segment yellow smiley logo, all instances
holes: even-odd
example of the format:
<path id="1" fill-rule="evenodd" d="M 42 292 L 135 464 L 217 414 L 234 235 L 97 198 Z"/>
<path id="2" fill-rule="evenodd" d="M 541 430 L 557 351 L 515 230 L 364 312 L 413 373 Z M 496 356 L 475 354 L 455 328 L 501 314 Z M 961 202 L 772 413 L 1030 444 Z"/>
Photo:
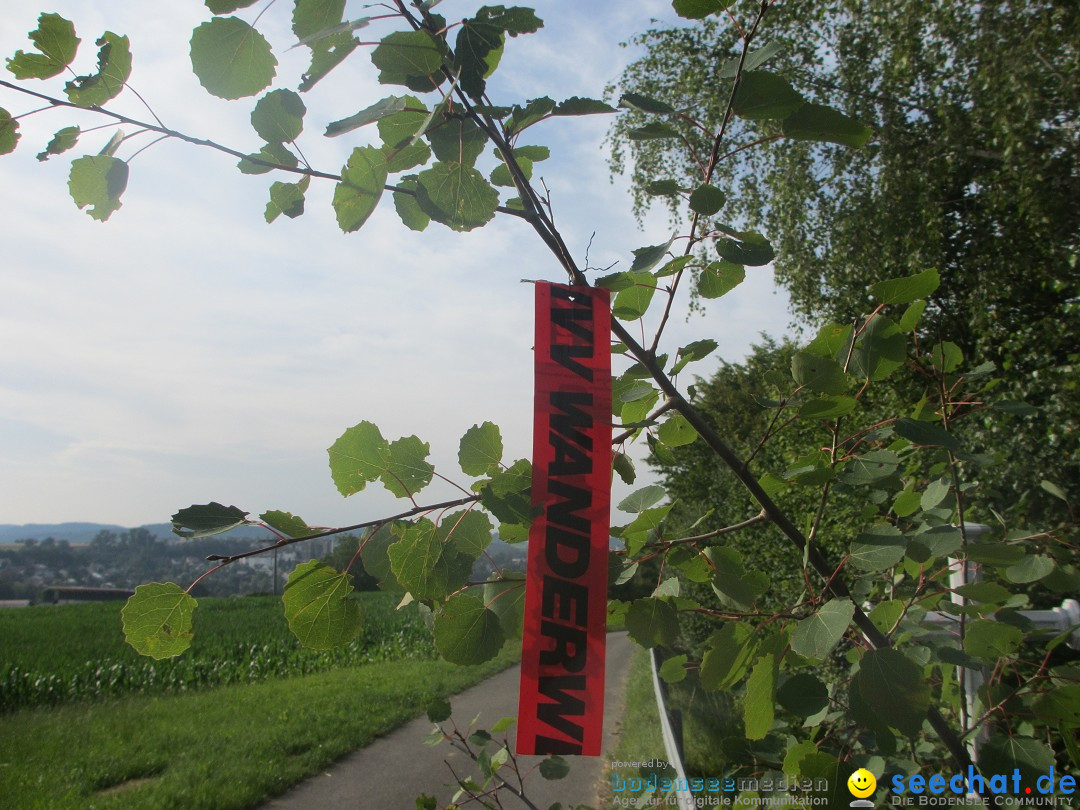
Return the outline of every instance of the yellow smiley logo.
<path id="1" fill-rule="evenodd" d="M 850 793 L 857 798 L 866 798 L 873 794 L 876 788 L 876 779 L 870 771 L 864 768 L 861 768 L 850 775 L 848 782 L 848 788 Z"/>

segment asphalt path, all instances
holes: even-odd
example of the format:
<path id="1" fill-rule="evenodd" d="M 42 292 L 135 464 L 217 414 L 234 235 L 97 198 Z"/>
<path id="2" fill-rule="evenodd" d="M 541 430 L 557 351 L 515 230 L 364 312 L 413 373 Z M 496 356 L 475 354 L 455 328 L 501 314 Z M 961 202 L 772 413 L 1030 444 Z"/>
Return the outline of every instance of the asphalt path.
<path id="1" fill-rule="evenodd" d="M 476 773 L 469 758 L 444 743 L 434 747 L 422 744 L 434 725 L 423 715 L 333 764 L 327 771 L 304 782 L 263 806 L 267 810 L 415 810 L 415 798 L 423 793 L 437 798 L 441 809 L 449 803 L 458 789 L 450 769 L 462 776 Z M 559 801 L 565 809 L 581 803 L 596 808 L 598 789 L 605 773 L 622 714 L 626 680 L 633 645 L 624 632 L 608 635 L 603 744 L 603 757 L 568 757 L 571 773 L 563 780 L 547 781 L 534 768 L 544 757 L 518 757 L 521 772 L 533 771 L 525 778 L 525 793 L 534 805 L 542 810 Z M 478 715 L 477 728 L 489 728 L 503 716 L 516 716 L 520 666 L 515 666 L 450 698 L 455 722 L 465 724 Z M 529 807 L 505 790 L 498 795 L 505 810 Z"/>

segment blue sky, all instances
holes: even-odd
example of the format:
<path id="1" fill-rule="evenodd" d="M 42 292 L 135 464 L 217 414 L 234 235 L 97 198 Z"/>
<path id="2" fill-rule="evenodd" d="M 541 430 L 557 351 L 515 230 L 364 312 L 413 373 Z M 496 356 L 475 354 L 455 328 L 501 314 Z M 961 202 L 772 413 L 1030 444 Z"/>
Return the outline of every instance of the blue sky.
<path id="1" fill-rule="evenodd" d="M 69 157 L 96 153 L 114 130 L 91 133 L 70 153 L 40 164 L 35 157 L 55 130 L 75 122 L 89 128 L 105 122 L 88 113 L 44 112 L 22 120 L 19 149 L 0 159 L 4 258 L 0 278 L 0 523 L 88 520 L 132 525 L 165 521 L 177 508 L 214 499 L 257 513 L 269 509 L 291 510 L 315 525 L 343 525 L 397 511 L 401 505 L 377 486 L 344 500 L 331 484 L 325 450 L 344 429 L 362 420 L 374 421 L 390 439 L 413 434 L 430 443 L 436 470 L 467 484 L 456 465 L 457 440 L 476 421 L 501 425 L 509 459 L 530 454 L 532 289 L 521 278 L 562 280 L 562 274 L 531 230 L 517 220 L 500 217 L 483 229 L 461 236 L 435 223 L 419 235 L 402 227 L 388 198 L 359 233 L 343 235 L 333 219 L 331 182 L 312 182 L 304 217 L 265 224 L 262 214 L 271 177 L 241 176 L 228 156 L 168 140 L 134 158 L 122 209 L 102 225 L 76 209 L 66 192 Z M 83 43 L 74 68 L 86 74 L 97 64 L 93 41 L 106 29 L 131 36 L 135 64 L 131 82 L 168 126 L 247 151 L 259 148 L 248 119 L 255 98 L 225 103 L 206 94 L 190 71 L 186 40 L 209 13 L 195 0 L 156 5 L 152 16 L 133 3 L 56 0 L 48 8 L 74 21 Z M 492 89 L 496 104 L 540 96 L 599 96 L 634 54 L 618 45 L 655 19 L 677 20 L 664 0 L 555 0 L 534 4 L 547 25 L 538 34 L 511 40 Z M 667 240 L 667 213 L 657 211 L 638 229 L 624 179 L 609 177 L 603 142 L 610 120 L 598 116 L 544 122 L 527 141 L 549 145 L 554 157 L 536 168 L 552 192 L 556 219 L 579 262 L 593 237 L 590 264 L 626 266 L 634 248 Z M 722 347 L 698 372 L 741 358 L 761 331 L 779 335 L 788 324 L 786 298 L 773 287 L 770 268 L 751 269 L 745 284 L 688 322 L 674 318 L 665 343 L 671 347 L 712 336 Z M 337 172 L 351 150 L 377 134 L 363 130 L 334 140 L 322 137 L 324 126 L 396 91 L 378 85 L 366 55 L 359 53 L 310 93 L 302 148 L 314 167 Z M 306 63 L 306 49 L 289 50 L 289 3 L 279 2 L 259 20 L 280 61 L 275 87 L 294 87 Z M 31 47 L 25 36 L 36 24 L 37 6 L 23 2 L 0 17 L 0 55 Z M 133 94 L 126 92 L 108 106 L 138 119 L 150 116 Z M 37 105 L 0 87 L 0 105 L 18 116 Z M 476 4 L 447 0 L 438 9 L 451 20 L 469 14 Z M 27 84 L 60 95 L 61 80 Z M 452 490 L 433 485 L 422 494 L 434 500 Z M 347 16 L 364 16 L 363 6 L 350 2 Z"/>

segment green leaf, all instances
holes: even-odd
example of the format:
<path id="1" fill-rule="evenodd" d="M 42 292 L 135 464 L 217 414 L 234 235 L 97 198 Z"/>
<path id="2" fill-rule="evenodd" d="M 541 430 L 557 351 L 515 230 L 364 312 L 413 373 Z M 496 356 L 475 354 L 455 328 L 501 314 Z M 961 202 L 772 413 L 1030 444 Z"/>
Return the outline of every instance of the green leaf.
<path id="1" fill-rule="evenodd" d="M 80 209 L 91 206 L 87 212 L 90 217 L 100 221 L 105 221 L 122 206 L 120 197 L 126 188 L 128 177 L 128 166 L 126 162 L 108 155 L 96 155 L 78 158 L 72 162 L 68 185 L 72 199 Z"/>
<path id="2" fill-rule="evenodd" d="M 633 285 L 618 292 L 612 304 L 612 315 L 620 320 L 633 321 L 644 316 L 654 296 L 656 289 L 656 280 L 652 274 L 647 272 L 631 272 L 626 274 Z"/>
<path id="3" fill-rule="evenodd" d="M 383 38 L 379 45 L 372 51 L 371 59 L 376 68 L 380 69 L 379 82 L 386 84 L 405 84 L 413 86 L 409 81 L 431 76 L 439 70 L 443 63 L 443 52 L 437 40 L 426 30 L 394 32 Z M 433 79 L 431 90 L 438 82 Z"/>
<path id="4" fill-rule="evenodd" d="M 609 114 L 617 112 L 615 108 L 600 100 L 575 96 L 567 99 L 556 106 L 551 115 L 556 116 L 578 116 L 598 114 Z"/>
<path id="5" fill-rule="evenodd" d="M 390 546 L 397 542 L 398 538 L 394 536 L 390 525 L 384 524 L 375 531 L 368 534 L 363 543 L 361 558 L 365 571 L 377 579 L 382 590 L 395 591 L 400 591 L 404 590 L 403 586 L 399 583 L 393 573 L 388 551 Z"/>
<path id="6" fill-rule="evenodd" d="M 632 485 L 636 479 L 636 473 L 632 459 L 624 453 L 616 453 L 613 458 L 613 468 L 623 482 L 628 485 Z"/>
<path id="7" fill-rule="evenodd" d="M 347 597 L 353 588 L 349 574 L 336 571 L 315 559 L 297 566 L 288 578 L 283 594 L 284 611 L 289 628 L 304 647 L 317 650 L 325 650 L 344 645 L 356 637 L 363 627 L 359 602 Z"/>
<path id="8" fill-rule="evenodd" d="M 620 502 L 617 508 L 622 511 L 634 514 L 639 513 L 663 500 L 667 495 L 666 489 L 663 485 L 653 484 L 634 491 Z"/>
<path id="9" fill-rule="evenodd" d="M 813 340 L 805 347 L 804 351 L 820 356 L 831 358 L 838 361 L 845 359 L 847 356 L 854 330 L 851 324 L 844 325 L 832 323 L 826 323 L 821 327 Z"/>
<path id="10" fill-rule="evenodd" d="M 995 566 L 1012 566 L 1022 560 L 1026 555 L 1024 548 L 1018 545 L 1008 545 L 997 543 L 969 543 L 965 548 L 966 558 L 974 562 Z"/>
<path id="11" fill-rule="evenodd" d="M 915 445 L 943 447 L 952 450 L 960 450 L 960 444 L 954 436 L 938 424 L 904 418 L 900 418 L 894 424 L 894 433 L 910 441 Z"/>
<path id="12" fill-rule="evenodd" d="M 243 174 L 257 175 L 267 173 L 274 170 L 274 167 L 253 162 L 254 159 L 274 164 L 294 168 L 299 164 L 297 158 L 285 145 L 277 143 L 263 145 L 261 151 L 247 156 L 253 160 L 241 159 L 236 166 Z"/>
<path id="13" fill-rule="evenodd" d="M 675 138 L 679 138 L 679 132 L 671 125 L 659 122 L 652 122 L 641 127 L 631 129 L 627 132 L 627 136 L 630 141 L 639 141 Z"/>
<path id="14" fill-rule="evenodd" d="M 686 679 L 687 673 L 685 666 L 688 659 L 688 655 L 682 654 L 665 660 L 659 669 L 658 674 L 666 683 L 678 683 Z"/>
<path id="15" fill-rule="evenodd" d="M 516 104 L 513 109 L 509 120 L 506 125 L 507 134 L 515 134 L 521 131 L 553 113 L 556 104 L 550 97 L 542 97 L 528 101 L 524 109 Z"/>
<path id="16" fill-rule="evenodd" d="M 1040 487 L 1045 491 L 1055 497 L 1067 503 L 1069 502 L 1068 496 L 1060 486 L 1054 482 L 1044 479 L 1040 482 Z"/>
<path id="17" fill-rule="evenodd" d="M 256 0 L 205 0 L 205 4 L 212 13 L 217 15 L 229 13 L 253 5 Z"/>
<path id="18" fill-rule="evenodd" d="M 337 25 L 342 23 L 347 0 L 296 0 L 293 11 L 292 22 L 292 29 L 294 34 L 301 42 Z"/>
<path id="19" fill-rule="evenodd" d="M 177 585 L 172 583 L 151 583 L 138 586 L 121 611 L 125 639 L 138 653 L 158 660 L 177 656 L 187 650 L 192 640 L 192 617 L 198 602 Z"/>
<path id="20" fill-rule="evenodd" d="M 771 653 L 761 657 L 754 665 L 746 684 L 746 692 L 744 700 L 744 715 L 745 735 L 748 740 L 762 740 L 772 727 L 775 714 L 775 698 L 777 663 L 775 654 Z"/>
<path id="21" fill-rule="evenodd" d="M 1015 770 L 1019 770 L 1022 784 L 1037 785 L 1037 780 L 1053 772 L 1055 767 L 1055 758 L 1053 750 L 1044 743 L 1032 738 L 1015 735 L 1000 734 L 992 737 L 980 746 L 979 755 L 979 767 L 985 774 L 1013 774 Z M 1016 803 L 1021 804 L 1022 799 Z"/>
<path id="22" fill-rule="evenodd" d="M 1075 683 L 1070 685 L 1057 688 L 1039 695 L 1032 704 L 1032 711 L 1049 725 L 1060 725 L 1062 731 L 1080 726 L 1080 683 Z"/>
<path id="23" fill-rule="evenodd" d="M 916 735 L 922 727 L 930 703 L 930 691 L 921 669 L 901 652 L 889 648 L 869 651 L 861 660 L 859 672 L 855 675 L 854 684 L 863 700 L 887 724 L 910 736 Z"/>
<path id="24" fill-rule="evenodd" d="M 893 631 L 896 625 L 906 612 L 906 605 L 903 600 L 895 599 L 877 603 L 870 612 L 868 617 L 878 630 L 887 635 Z"/>
<path id="25" fill-rule="evenodd" d="M 220 98 L 233 99 L 254 95 L 269 86 L 275 76 L 277 61 L 267 40 L 248 23 L 235 17 L 217 17 L 197 27 L 191 36 L 190 55 L 193 69 L 200 82 L 208 92 Z"/>
<path id="26" fill-rule="evenodd" d="M 429 484 L 433 478 L 434 467 L 426 461 L 430 451 L 429 444 L 420 440 L 416 435 L 401 438 L 389 444 L 384 459 L 384 466 L 379 478 L 386 488 L 399 498 L 410 498 Z"/>
<path id="27" fill-rule="evenodd" d="M 509 188 L 516 188 L 516 184 L 507 164 L 500 163 L 492 171 L 489 178 L 491 182 L 494 186 Z M 530 180 L 532 176 L 532 163 L 526 158 L 518 158 L 517 162 L 526 180 Z"/>
<path id="28" fill-rule="evenodd" d="M 855 120 L 831 108 L 817 104 L 805 103 L 785 119 L 782 124 L 783 135 L 791 139 L 827 142 L 856 148 L 865 145 L 872 135 L 871 129 Z"/>
<path id="29" fill-rule="evenodd" d="M 283 214 L 289 218 L 295 218 L 303 214 L 305 209 L 305 194 L 310 182 L 310 177 L 306 176 L 296 183 L 273 182 L 270 187 L 270 200 L 267 205 L 264 216 L 268 224 L 272 223 L 279 215 Z"/>
<path id="30" fill-rule="evenodd" d="M 963 363 L 963 353 L 959 346 L 952 342 L 946 341 L 935 344 L 931 352 L 931 360 L 934 367 L 940 371 L 947 373 L 955 371 Z"/>
<path id="31" fill-rule="evenodd" d="M 802 106 L 805 100 L 786 80 L 775 74 L 764 71 L 751 71 L 743 74 L 734 98 L 733 111 L 741 117 L 752 120 L 785 118 Z"/>
<path id="32" fill-rule="evenodd" d="M 703 184 L 694 190 L 689 197 L 689 206 L 692 211 L 703 216 L 711 216 L 715 214 L 722 208 L 726 201 L 726 194 L 721 190 L 710 184 Z"/>
<path id="33" fill-rule="evenodd" d="M 806 718 L 816 714 L 829 705 L 829 697 L 827 688 L 818 678 L 810 674 L 802 673 L 789 678 L 785 682 L 777 691 L 776 696 L 777 702 L 786 709 L 797 716 Z"/>
<path id="34" fill-rule="evenodd" d="M 383 99 L 368 107 L 346 118 L 335 121 L 328 125 L 325 133 L 326 137 L 334 137 L 354 130 L 371 123 L 378 122 L 388 117 L 403 112 L 413 96 L 391 96 Z M 387 139 L 384 134 L 384 141 L 389 145 L 395 145 L 417 133 L 413 128 L 408 134 L 395 140 Z M 412 113 L 411 118 L 416 119 L 418 124 L 427 117 L 422 113 Z"/>
<path id="35" fill-rule="evenodd" d="M 251 115 L 251 123 L 257 134 L 269 143 L 284 143 L 294 141 L 303 130 L 303 119 L 306 112 L 306 107 L 298 94 L 288 89 L 278 89 L 268 93 L 259 100 Z"/>
<path id="36" fill-rule="evenodd" d="M 755 70 L 778 53 L 783 50 L 783 45 L 779 41 L 773 40 L 757 50 L 747 54 L 742 66 L 744 72 Z M 718 78 L 733 79 L 737 74 L 741 59 L 736 57 L 727 61 L 716 74 Z"/>
<path id="37" fill-rule="evenodd" d="M 434 220 L 456 231 L 470 231 L 487 223 L 493 218 L 498 204 L 498 193 L 477 170 L 462 163 L 442 161 L 418 175 L 417 201 L 421 209 Z"/>
<path id="38" fill-rule="evenodd" d="M 433 633 L 436 647 L 444 659 L 452 663 L 466 665 L 482 663 L 494 657 L 502 647 L 505 638 L 499 616 L 484 605 L 482 600 L 473 596 L 463 594 L 451 598 L 435 616 Z"/>
<path id="39" fill-rule="evenodd" d="M 652 270 L 666 255 L 674 239 L 674 235 L 665 243 L 657 245 L 646 246 L 633 250 L 634 258 L 630 268 L 630 279 L 634 278 L 633 273 L 643 273 Z"/>
<path id="40" fill-rule="evenodd" d="M 322 42 L 319 48 L 313 49 L 311 63 L 307 71 L 303 75 L 297 89 L 301 92 L 306 92 L 312 89 L 317 83 L 345 60 L 360 44 L 352 36 L 346 36 L 343 42 L 335 42 L 326 46 Z M 324 42 L 329 43 L 330 39 Z"/>
<path id="41" fill-rule="evenodd" d="M 847 414 L 854 410 L 858 402 L 854 397 L 843 395 L 836 396 L 825 396 L 803 403 L 800 407 L 798 414 L 799 418 L 808 419 L 834 419 Z"/>
<path id="42" fill-rule="evenodd" d="M 678 447 L 693 443 L 698 437 L 697 431 L 681 413 L 674 413 L 661 423 L 657 433 L 659 440 L 669 447 Z"/>
<path id="43" fill-rule="evenodd" d="M 318 532 L 320 530 L 310 528 L 304 520 L 288 512 L 273 510 L 260 514 L 260 520 L 280 532 L 292 538 L 304 537 Z"/>
<path id="44" fill-rule="evenodd" d="M 65 93 L 71 102 L 81 107 L 100 106 L 118 95 L 122 90 L 130 75 L 132 61 L 128 38 L 107 31 L 96 43 L 99 47 L 98 73 L 88 76 L 79 76 L 65 84 Z"/>
<path id="45" fill-rule="evenodd" d="M 949 493 L 951 488 L 950 482 L 944 478 L 938 478 L 931 482 L 924 491 L 920 497 L 919 505 L 923 510 L 927 510 L 935 508 L 942 503 Z"/>
<path id="46" fill-rule="evenodd" d="M 986 619 L 981 619 L 971 623 L 966 627 L 963 643 L 964 651 L 975 657 L 990 661 L 995 661 L 1015 655 L 1023 640 L 1023 634 L 1020 629 L 1007 623 Z"/>
<path id="47" fill-rule="evenodd" d="M 38 161 L 45 161 L 51 156 L 61 154 L 69 150 L 75 146 L 81 131 L 78 126 L 68 126 L 57 131 L 47 145 L 45 150 L 37 155 Z M 5 127 L 4 120 L 7 111 L 0 109 L 0 155 L 5 153 Z M 14 141 L 11 141 L 11 148 L 6 150 L 10 152 L 14 147 Z"/>
<path id="48" fill-rule="evenodd" d="M 928 549 L 933 557 L 944 558 L 959 550 L 963 544 L 963 536 L 957 527 L 949 526 L 936 526 L 916 535 L 913 539 Z"/>
<path id="49" fill-rule="evenodd" d="M 727 9 L 734 0 L 672 0 L 672 7 L 678 15 L 686 19 L 702 19 L 712 14 L 721 12 Z"/>
<path id="50" fill-rule="evenodd" d="M 409 194 L 395 191 L 392 196 L 396 210 L 403 223 L 410 229 L 416 231 L 424 231 L 431 220 L 422 210 L 416 201 L 415 194 Z M 398 181 L 397 186 L 403 190 L 415 191 L 416 186 L 415 177 L 411 176 Z"/>
<path id="51" fill-rule="evenodd" d="M 497 470 L 501 463 L 503 452 L 503 444 L 499 427 L 491 422 L 485 422 L 480 425 L 473 425 L 463 436 L 460 443 L 458 457 L 460 467 L 466 475 L 475 476 L 484 475 Z"/>
<path id="52" fill-rule="evenodd" d="M 0 107 L 0 155 L 8 154 L 13 152 L 20 137 L 18 132 L 19 124 L 6 109 Z M 38 160 L 43 160 L 50 154 L 49 149 L 56 140 L 55 136 L 46 151 L 38 155 Z M 72 129 L 78 132 L 78 127 L 69 127 Z M 54 154 L 59 152 L 51 152 Z"/>
<path id="53" fill-rule="evenodd" d="M 830 358 L 818 356 L 805 351 L 801 351 L 792 356 L 791 371 L 794 381 L 800 386 L 808 387 L 817 393 L 835 395 L 843 393 L 847 386 L 846 378 L 843 369 L 838 362 Z"/>
<path id="54" fill-rule="evenodd" d="M 919 322 L 926 308 L 927 304 L 926 300 L 918 300 L 909 305 L 898 323 L 898 328 L 904 333 L 913 331 Z"/>
<path id="55" fill-rule="evenodd" d="M 677 611 L 663 598 L 646 597 L 634 600 L 628 608 L 625 621 L 627 629 L 632 639 L 643 647 L 652 648 L 658 644 L 669 645 L 675 640 L 679 627 Z"/>
<path id="56" fill-rule="evenodd" d="M 754 630 L 748 623 L 732 621 L 726 623 L 711 635 L 707 643 L 709 648 L 703 657 L 700 675 L 702 687 L 709 691 L 730 689 L 744 678 L 761 640 L 754 636 Z"/>
<path id="57" fill-rule="evenodd" d="M 639 94 L 635 93 L 625 93 L 620 99 L 618 107 L 623 108 L 636 110 L 641 112 L 657 114 L 669 114 L 675 112 L 675 108 L 668 103 Z"/>
<path id="58" fill-rule="evenodd" d="M 913 302 L 920 299 L 924 299 L 936 290 L 940 284 L 940 275 L 936 269 L 930 269 L 913 276 L 889 279 L 871 285 L 871 295 L 882 304 L 904 304 Z"/>
<path id="59" fill-rule="evenodd" d="M 395 173 L 408 170 L 427 163 L 431 156 L 431 151 L 427 144 L 422 141 L 412 143 L 399 146 L 395 148 L 385 147 L 383 153 L 386 159 L 388 173 Z M 414 192 L 416 188 L 416 175 L 410 175 L 406 183 L 399 181 L 397 185 L 403 188 L 411 188 Z M 424 214 L 426 222 L 431 220 Z M 410 195 L 415 202 L 415 194 Z"/>
<path id="60" fill-rule="evenodd" d="M 818 660 L 824 660 L 844 635 L 854 615 L 854 604 L 848 599 L 833 599 L 826 603 L 814 614 L 798 622 L 793 630 L 790 641 L 792 650 L 803 657 Z"/>
<path id="61" fill-rule="evenodd" d="M 894 371 L 902 366 L 906 358 L 907 343 L 906 336 L 891 319 L 879 315 L 871 321 L 858 341 L 853 351 L 851 368 L 856 375 L 876 382 L 885 379 Z"/>
<path id="62" fill-rule="evenodd" d="M 884 480 L 896 474 L 901 462 L 899 456 L 891 451 L 875 450 L 867 452 L 848 462 L 840 473 L 838 477 L 841 482 L 852 485 L 864 485 L 873 484 Z"/>
<path id="63" fill-rule="evenodd" d="M 494 475 L 487 481 L 477 483 L 473 488 L 481 494 L 481 505 L 504 524 L 528 525 L 532 522 L 531 505 L 531 486 L 532 470 L 531 463 L 525 459 L 519 459 L 506 470 Z"/>
<path id="64" fill-rule="evenodd" d="M 333 202 L 339 227 L 346 233 L 358 230 L 368 219 L 376 207 L 386 184 L 388 169 L 384 154 L 378 148 L 368 146 L 355 148 L 342 171 L 342 179 L 335 187 Z"/>
<path id="65" fill-rule="evenodd" d="M 400 530 L 401 538 L 386 549 L 396 582 L 418 599 L 440 599 L 465 583 L 472 566 L 472 558 L 447 547 L 444 539 L 438 528 L 430 520 L 422 519 L 413 524 L 404 525 Z"/>
<path id="66" fill-rule="evenodd" d="M 1006 569 L 1005 574 L 1009 581 L 1020 584 L 1036 582 L 1050 575 L 1056 566 L 1053 559 L 1045 555 L 1034 554 L 1026 556 L 1021 561 Z"/>
<path id="67" fill-rule="evenodd" d="M 678 193 L 680 189 L 678 182 L 672 179 L 666 179 L 664 180 L 652 181 L 645 184 L 644 189 L 646 193 L 652 196 L 672 196 Z"/>
<path id="68" fill-rule="evenodd" d="M 712 582 L 713 589 L 723 602 L 739 610 L 749 610 L 753 608 L 754 603 L 768 588 L 770 584 L 769 577 L 762 571 L 744 571 L 742 555 L 733 548 L 713 546 L 706 549 L 705 553 L 714 566 Z"/>
<path id="69" fill-rule="evenodd" d="M 194 505 L 180 510 L 173 514 L 171 519 L 173 532 L 181 537 L 196 538 L 214 535 L 226 532 L 233 528 L 248 523 L 247 517 L 249 513 L 234 506 L 225 506 L 215 501 L 204 505 Z"/>
<path id="70" fill-rule="evenodd" d="M 521 34 L 533 33 L 543 26 L 543 21 L 537 17 L 533 9 L 524 7 L 506 7 L 501 5 L 484 6 L 477 10 L 476 19 L 495 26 L 515 37 Z"/>
<path id="71" fill-rule="evenodd" d="M 72 22 L 55 13 L 42 13 L 38 19 L 38 27 L 28 35 L 40 53 L 27 53 L 19 49 L 12 58 L 7 60 L 7 68 L 17 79 L 22 80 L 31 78 L 44 79 L 58 75 L 74 60 L 80 40 L 75 34 L 75 29 Z"/>
<path id="72" fill-rule="evenodd" d="M 483 592 L 483 602 L 498 615 L 506 638 L 520 639 L 522 635 L 525 598 L 525 587 L 523 582 L 490 582 L 485 584 Z M 493 732 L 497 733 L 498 729 L 493 728 Z"/>
<path id="73" fill-rule="evenodd" d="M 449 720 L 452 714 L 452 709 L 449 700 L 440 697 L 431 701 L 426 708 L 426 714 L 430 722 L 435 723 L 441 723 Z"/>
<path id="74" fill-rule="evenodd" d="M 906 550 L 906 541 L 898 529 L 890 524 L 882 524 L 863 530 L 851 544 L 850 555 L 852 564 L 865 571 L 880 571 L 894 565 L 902 559 Z"/>
<path id="75" fill-rule="evenodd" d="M 718 252 L 722 259 L 735 264 L 751 266 L 762 266 L 771 262 L 775 255 L 774 251 L 771 245 L 763 235 L 753 232 L 744 232 L 739 238 L 727 237 L 718 239 L 715 244 Z"/>
<path id="76" fill-rule="evenodd" d="M 684 368 L 688 363 L 703 359 L 718 348 L 718 344 L 715 340 L 709 339 L 702 339 L 690 343 L 680 348 L 678 352 L 678 357 L 669 374 L 673 375 L 676 374 Z"/>
<path id="77" fill-rule="evenodd" d="M 472 98 L 481 100 L 486 89 L 485 79 L 496 67 L 501 56 L 504 36 L 502 31 L 498 26 L 472 19 L 465 19 L 459 29 L 455 45 L 454 70 L 458 74 L 460 87 Z"/>
<path id="78" fill-rule="evenodd" d="M 339 492 L 345 497 L 363 490 L 367 483 L 377 481 L 382 472 L 385 456 L 389 446 L 376 425 L 364 421 L 345 431 L 328 450 L 330 466 L 333 480 Z"/>
<path id="79" fill-rule="evenodd" d="M 569 763 L 562 757 L 558 755 L 551 755 L 540 763 L 539 770 L 542 777 L 548 780 L 558 780 L 567 776 L 570 771 Z"/>
<path id="80" fill-rule="evenodd" d="M 461 553 L 474 559 L 478 558 L 492 541 L 492 526 L 488 517 L 480 510 L 454 512 L 443 517 L 439 527 L 440 535 L 446 545 Z"/>
<path id="81" fill-rule="evenodd" d="M 704 299 L 715 299 L 721 297 L 729 292 L 745 280 L 745 269 L 742 265 L 727 261 L 722 261 L 711 263 L 702 270 L 698 280 L 697 291 Z"/>

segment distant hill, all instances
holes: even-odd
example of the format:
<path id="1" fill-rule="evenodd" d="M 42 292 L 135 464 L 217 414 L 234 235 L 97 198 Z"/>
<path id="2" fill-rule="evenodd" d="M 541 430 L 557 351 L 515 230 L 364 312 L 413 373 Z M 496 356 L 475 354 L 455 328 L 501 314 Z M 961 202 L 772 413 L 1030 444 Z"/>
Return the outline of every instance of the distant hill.
<path id="1" fill-rule="evenodd" d="M 0 544 L 10 544 L 21 540 L 30 539 L 41 540 L 51 536 L 57 540 L 65 540 L 74 545 L 88 544 L 101 530 L 125 532 L 130 528 L 114 524 L 105 524 L 85 522 L 67 522 L 55 524 L 0 524 Z M 231 531 L 228 536 L 239 539 L 251 539 L 269 536 L 269 532 L 259 527 L 245 526 Z M 169 523 L 157 523 L 141 526 L 153 535 L 165 539 L 176 538 Z"/>

